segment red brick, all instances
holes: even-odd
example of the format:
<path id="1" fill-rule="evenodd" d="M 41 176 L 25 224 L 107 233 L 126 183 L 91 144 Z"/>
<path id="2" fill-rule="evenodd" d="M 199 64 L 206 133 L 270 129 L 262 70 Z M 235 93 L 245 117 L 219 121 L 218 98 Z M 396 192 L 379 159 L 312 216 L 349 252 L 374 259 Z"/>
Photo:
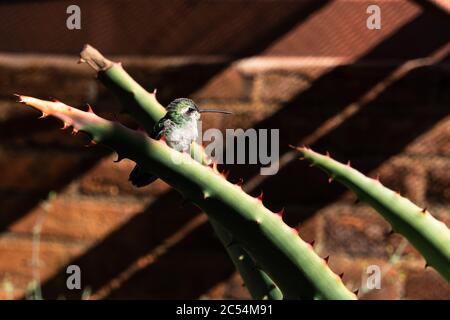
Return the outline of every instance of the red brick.
<path id="1" fill-rule="evenodd" d="M 450 300 L 450 286 L 433 268 L 409 268 L 405 270 L 406 274 L 406 281 L 404 291 L 404 299 L 421 300 Z"/>
<path id="2" fill-rule="evenodd" d="M 13 236 L 2 236 L 0 239 L 0 256 L 8 258 L 6 259 L 0 259 L 0 281 L 7 277 L 14 286 L 17 297 L 22 295 L 33 279 L 33 272 L 32 255 L 33 241 L 29 238 L 16 238 Z M 58 270 L 61 266 L 65 265 L 76 256 L 82 253 L 85 248 L 84 245 L 73 243 L 50 242 L 50 241 L 41 240 L 39 244 L 39 269 L 41 281 L 43 282 Z"/>
<path id="3" fill-rule="evenodd" d="M 336 253 L 346 254 L 349 257 L 378 257 L 386 259 L 391 257 L 395 254 L 399 254 L 403 261 L 411 261 L 425 266 L 425 261 L 422 255 L 415 247 L 410 244 L 404 236 L 398 233 L 390 234 L 391 227 L 387 221 L 378 213 L 373 209 L 364 204 L 352 207 L 350 206 L 333 204 L 323 212 L 325 223 L 323 231 L 324 246 L 321 255 L 332 255 Z M 450 223 L 448 216 L 442 211 L 448 208 L 440 208 L 440 210 L 432 210 L 432 214 L 438 219 L 445 222 Z"/>
<path id="4" fill-rule="evenodd" d="M 388 254 L 387 248 L 390 242 L 389 232 L 391 228 L 387 222 L 378 214 L 371 209 L 362 205 L 360 206 L 341 206 L 343 207 L 333 206 L 329 207 L 324 213 L 324 240 L 326 251 L 324 254 L 338 253 L 343 253 L 353 257 L 381 257 L 386 258 Z"/>
<path id="5" fill-rule="evenodd" d="M 448 204 L 450 203 L 450 165 L 446 159 L 435 159 L 431 158 L 428 162 L 428 167 L 429 169 L 427 177 L 427 188 L 426 193 L 427 201 L 435 203 Z"/>
<path id="6" fill-rule="evenodd" d="M 300 56 L 255 56 L 237 61 L 235 65 L 239 71 L 248 77 L 255 77 L 261 75 L 282 74 L 296 76 L 313 80 L 317 79 L 321 75 L 332 70 L 332 69 L 338 65 L 345 65 L 347 60 L 345 58 L 332 56 L 328 57 Z"/>
<path id="7" fill-rule="evenodd" d="M 347 57 L 353 60 L 362 56 L 381 43 L 403 26 L 407 25 L 412 19 L 421 13 L 421 8 L 413 3 L 401 1 L 369 1 L 335 1 L 328 3 L 312 14 L 304 22 L 299 24 L 265 51 L 266 55 L 284 56 L 288 55 L 307 56 L 332 56 Z M 365 13 L 368 6 L 377 3 L 381 8 L 383 19 L 383 24 L 381 30 L 369 30 L 366 26 L 367 15 Z M 398 51 L 406 50 L 403 42 L 388 50 L 390 54 L 398 54 Z"/>
<path id="8" fill-rule="evenodd" d="M 310 81 L 301 75 L 293 73 L 271 73 L 267 74 L 260 75 L 260 80 L 261 84 L 258 90 L 259 97 L 262 101 L 277 102 L 288 102 L 297 95 L 307 89 L 311 85 Z"/>
<path id="9" fill-rule="evenodd" d="M 250 99 L 252 79 L 248 79 L 234 67 L 230 66 L 216 75 L 211 79 L 199 90 L 192 96 L 194 100 L 198 99 L 231 100 L 246 100 Z"/>
<path id="10" fill-rule="evenodd" d="M 380 180 L 383 185 L 392 190 L 398 192 L 403 196 L 409 199 L 419 205 L 423 204 L 425 196 L 425 168 L 424 163 L 413 158 L 399 156 L 388 160 L 389 161 L 383 163 L 382 166 L 372 171 L 379 173 Z M 371 175 L 376 177 L 376 173 Z"/>
<path id="11" fill-rule="evenodd" d="M 408 261 L 417 263 L 425 265 L 425 260 L 420 252 L 413 246 L 409 242 L 405 237 L 400 234 L 396 233 L 391 235 L 389 241 L 389 246 L 386 248 L 390 258 L 399 251 L 402 261 Z M 404 245 L 405 244 L 403 251 L 400 247 Z"/>
<path id="12" fill-rule="evenodd" d="M 26 52 L 51 52 L 76 54 L 86 39 L 98 44 L 107 54 L 116 53 L 138 55 L 169 55 L 192 54 L 197 55 L 216 54 L 244 54 L 250 49 L 250 45 L 260 44 L 261 40 L 288 20 L 292 21 L 309 2 L 286 2 L 281 5 L 274 1 L 254 2 L 239 1 L 225 2 L 202 2 L 194 7 L 185 2 L 176 2 L 167 7 L 164 3 L 140 1 L 126 8 L 114 3 L 108 4 L 108 12 L 101 16 L 84 16 L 82 30 L 70 31 L 65 28 L 66 15 L 61 16 L 55 15 L 52 20 L 44 18 L 66 9 L 68 3 L 57 3 L 27 4 L 15 3 L 8 6 L 9 11 L 14 11 L 14 17 L 5 13 L 1 16 L 5 26 L 1 34 L 7 43 L 0 45 L 1 51 Z M 88 1 L 79 1 L 78 5 L 89 13 L 99 11 L 102 6 Z M 148 29 L 145 37 L 135 37 L 134 30 L 143 30 Z M 169 28 L 164 28 L 170 20 L 176 22 Z M 110 37 L 108 32 L 113 32 L 115 41 L 108 41 Z M 148 12 L 157 12 L 149 21 Z M 17 21 L 27 20 L 28 24 L 24 26 Z M 129 28 L 120 28 L 124 24 L 129 24 Z M 113 17 L 117 17 L 114 24 L 110 22 Z M 263 16 L 265 23 L 260 23 Z M 51 38 L 44 36 L 52 34 Z M 127 43 L 121 46 L 117 43 Z"/>
<path id="13" fill-rule="evenodd" d="M 449 206 L 440 206 L 432 205 L 429 210 L 434 217 L 439 220 L 446 224 L 449 229 L 450 227 L 450 211 L 448 207 Z"/>
<path id="14" fill-rule="evenodd" d="M 0 300 L 10 300 L 19 299 L 23 297 L 25 290 L 31 286 L 33 282 L 31 277 L 29 275 L 25 275 L 18 273 L 10 272 L 12 273 L 2 272 L 0 270 Z"/>
<path id="15" fill-rule="evenodd" d="M 41 98 L 47 98 L 51 97 L 56 98 L 69 104 L 78 105 L 84 104 L 95 99 L 97 91 L 97 84 L 92 73 L 86 65 L 81 66 L 76 64 L 76 58 L 70 59 L 58 57 L 54 57 L 50 63 L 48 59 L 34 57 L 32 58 L 16 58 L 11 60 L 6 60 L 0 67 L 0 85 L 2 88 L 2 94 L 10 97 L 15 93 L 24 94 Z"/>
<path id="16" fill-rule="evenodd" d="M 399 300 L 401 296 L 402 290 L 402 285 L 403 281 L 400 273 L 394 268 L 392 268 L 383 275 L 380 289 L 366 289 L 367 291 L 362 290 L 361 294 L 358 294 L 359 299 L 364 300 Z M 389 266 L 383 265 L 380 267 L 386 267 L 386 271 Z M 367 277 L 363 280 L 367 281 Z"/>
<path id="17" fill-rule="evenodd" d="M 172 189 L 160 179 L 145 187 L 139 188 L 134 187 L 128 180 L 129 175 L 135 165 L 135 163 L 127 159 L 125 159 L 117 163 L 113 162 L 117 157 L 115 154 L 100 161 L 89 171 L 80 178 L 79 182 L 80 186 L 80 190 L 82 193 L 91 195 L 100 194 L 115 196 L 120 194 L 125 195 L 154 196 L 159 195 Z"/>
<path id="18" fill-rule="evenodd" d="M 118 228 L 135 215 L 141 213 L 147 204 L 145 201 L 128 201 L 115 198 L 93 198 L 58 195 L 55 200 L 42 203 L 37 206 L 25 216 L 9 227 L 9 231 L 20 233 L 32 234 L 34 228 L 39 219 L 42 219 L 42 229 L 41 234 L 44 236 L 66 239 L 97 241 L 107 236 L 109 233 Z"/>
<path id="19" fill-rule="evenodd" d="M 225 282 L 225 291 L 222 297 L 220 298 L 225 299 L 251 299 L 251 296 L 247 288 L 242 284 L 244 283 L 239 273 L 235 273 L 229 280 Z"/>
<path id="20" fill-rule="evenodd" d="M 80 153 L 60 152 L 48 150 L 36 151 L 38 150 L 20 150 L 4 149 L 0 154 L 0 167 L 9 169 L 3 171 L 2 179 L 0 181 L 0 189 L 10 189 L 18 191 L 35 190 L 53 190 L 69 177 L 75 177 L 82 169 L 85 166 L 95 158 L 95 154 L 86 152 Z"/>
<path id="21" fill-rule="evenodd" d="M 292 207 L 292 208 L 288 206 L 285 210 L 283 214 L 283 221 L 288 225 L 292 227 L 297 227 L 299 231 L 299 236 L 305 241 L 309 242 L 313 241 L 317 244 L 321 238 L 321 231 L 323 227 L 323 217 L 321 214 L 317 214 L 311 215 L 311 212 L 314 212 L 315 208 L 304 207 L 306 208 L 296 207 Z"/>
<path id="22" fill-rule="evenodd" d="M 299 235 L 302 239 L 303 240 L 307 242 L 311 242 L 312 241 L 317 242 L 321 239 L 322 223 L 321 215 L 313 215 L 315 216 L 311 217 L 304 221 L 300 223 L 299 230 Z"/>
<path id="23" fill-rule="evenodd" d="M 385 260 L 379 259 L 363 259 L 347 258 L 337 255 L 331 255 L 329 259 L 329 267 L 337 274 L 344 273 L 343 277 L 343 281 L 347 288 L 352 291 L 359 290 L 358 299 L 367 300 L 377 300 L 381 299 L 392 300 L 396 300 L 400 298 L 403 283 L 403 279 L 397 269 L 398 266 L 389 265 Z M 381 282 L 381 289 L 368 289 L 366 284 L 367 278 L 367 267 L 371 265 L 375 265 L 379 267 L 382 273 Z"/>
<path id="24" fill-rule="evenodd" d="M 244 284 L 243 280 L 238 272 L 235 272 L 230 278 L 224 281 L 219 283 L 199 298 L 210 299 L 251 299 L 251 296 Z"/>
<path id="25" fill-rule="evenodd" d="M 417 138 L 410 144 L 406 147 L 406 152 L 420 155 L 421 156 L 430 156 L 434 155 L 441 156 L 450 156 L 450 116 L 447 116 L 438 122 L 429 130 Z"/>

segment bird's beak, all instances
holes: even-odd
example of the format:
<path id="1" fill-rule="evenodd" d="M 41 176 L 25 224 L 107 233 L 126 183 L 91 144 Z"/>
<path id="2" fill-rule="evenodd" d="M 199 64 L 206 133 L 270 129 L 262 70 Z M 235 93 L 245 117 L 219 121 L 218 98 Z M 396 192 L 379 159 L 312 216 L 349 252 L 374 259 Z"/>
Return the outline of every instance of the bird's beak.
<path id="1" fill-rule="evenodd" d="M 202 113 L 217 113 L 228 114 L 232 114 L 232 112 L 222 110 L 212 109 L 199 109 L 199 112 Z"/>

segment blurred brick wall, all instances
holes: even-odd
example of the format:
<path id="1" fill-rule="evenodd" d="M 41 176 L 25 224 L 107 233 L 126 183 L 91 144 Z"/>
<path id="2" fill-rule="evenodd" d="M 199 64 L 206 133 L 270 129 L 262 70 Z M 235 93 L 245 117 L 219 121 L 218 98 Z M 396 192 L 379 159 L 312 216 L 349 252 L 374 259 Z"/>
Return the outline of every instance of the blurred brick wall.
<path id="1" fill-rule="evenodd" d="M 48 41 L 43 41 L 44 29 L 65 19 L 57 15 L 47 15 L 67 4 L 63 1 L 44 3 L 39 16 L 29 12 L 35 2 L 7 6 L 0 13 L 8 21 L 0 31 L 3 35 L 18 32 L 1 46 L 0 63 L 0 215 L 0 285 L 8 283 L 14 286 L 13 297 L 21 297 L 33 279 L 41 278 L 44 298 L 80 298 L 83 293 L 66 290 L 66 265 L 75 264 L 81 266 L 83 286 L 96 298 L 243 298 L 249 297 L 226 254 L 202 214 L 191 205 L 182 205 L 182 198 L 161 181 L 143 189 L 135 189 L 126 180 L 134 164 L 126 160 L 113 164 L 114 155 L 102 147 L 85 148 L 86 138 L 57 129 L 62 125 L 54 119 L 36 120 L 37 113 L 17 104 L 11 94 L 17 92 L 44 98 L 51 96 L 78 107 L 90 102 L 97 113 L 109 118 L 120 111 L 119 103 L 98 84 L 88 66 L 76 64 L 76 52 L 84 42 L 89 42 L 123 62 L 127 70 L 148 89 L 158 88 L 158 98 L 165 104 L 175 97 L 190 96 L 201 105 L 233 110 L 233 117 L 211 116 L 205 118 L 205 128 L 280 128 L 282 154 L 288 152 L 288 145 L 306 142 L 319 151 L 328 151 L 340 161 L 351 160 L 353 166 L 372 176 L 379 174 L 383 183 L 424 206 L 450 226 L 450 77 L 449 60 L 450 18 L 444 8 L 419 1 L 317 1 L 280 2 L 248 2 L 211 2 L 179 1 L 170 8 L 155 0 L 141 10 L 158 11 L 162 16 L 179 13 L 183 18 L 178 35 L 158 19 L 150 24 L 144 37 L 127 38 L 148 22 L 137 6 L 91 4 L 82 1 L 88 17 L 93 14 L 89 6 L 110 10 L 109 14 L 75 34 L 56 28 Z M 287 162 L 277 175 L 261 182 L 251 193 L 256 195 L 264 189 L 265 203 L 272 211 L 286 207 L 285 221 L 291 225 L 300 225 L 300 235 L 307 241 L 316 240 L 315 250 L 322 256 L 330 255 L 330 265 L 336 273 L 344 272 L 344 282 L 352 289 L 360 288 L 367 265 L 378 264 L 385 272 L 381 289 L 359 295 L 368 299 L 450 299 L 450 287 L 433 270 L 424 268 L 425 262 L 414 249 L 406 245 L 397 264 L 390 263 L 393 253 L 405 244 L 399 235 L 389 235 L 389 225 L 371 209 L 362 204 L 354 204 L 355 197 L 336 184 L 328 184 L 326 176 L 298 160 Z M 373 2 L 382 7 L 383 27 L 379 32 L 365 29 L 365 8 Z M 29 44 L 30 27 L 14 24 L 13 19 L 25 15 L 29 23 L 43 16 L 50 17 L 46 27 L 37 27 Z M 247 182 L 259 172 L 257 166 L 229 166 L 232 171 L 230 181 L 243 177 Z M 248 28 L 272 11 L 273 17 L 255 31 Z M 107 25 L 124 19 L 130 23 L 116 29 L 108 30 Z M 246 8 L 240 15 L 233 14 L 234 23 L 229 28 L 229 11 Z M 204 32 L 212 20 L 215 24 L 210 33 Z M 125 8 L 130 11 L 122 16 L 116 12 Z M 293 20 L 280 28 L 279 21 Z M 234 46 L 226 39 L 239 39 Z M 35 240 L 41 225 L 40 241 Z M 37 249 L 40 258 L 32 258 Z M 288 12 L 298 14 L 288 19 Z"/>

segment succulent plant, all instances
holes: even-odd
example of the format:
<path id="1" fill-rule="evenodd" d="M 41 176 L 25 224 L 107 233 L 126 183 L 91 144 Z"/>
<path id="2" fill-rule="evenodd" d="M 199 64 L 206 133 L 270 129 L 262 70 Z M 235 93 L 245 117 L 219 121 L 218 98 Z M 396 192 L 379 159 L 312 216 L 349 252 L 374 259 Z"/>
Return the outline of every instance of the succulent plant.
<path id="1" fill-rule="evenodd" d="M 430 212 L 425 208 L 420 208 L 408 199 L 382 185 L 379 179 L 373 179 L 366 176 L 351 167 L 350 164 L 344 165 L 334 160 L 328 155 L 322 155 L 317 153 L 306 147 L 298 148 L 297 149 L 304 159 L 308 160 L 312 165 L 321 169 L 329 175 L 329 179 L 337 181 L 341 183 L 355 193 L 359 200 L 370 205 L 382 215 L 391 226 L 393 231 L 401 234 L 408 239 L 411 244 L 423 255 L 427 262 L 427 266 L 433 266 L 450 284 L 450 231 L 446 225 L 432 216 Z"/>

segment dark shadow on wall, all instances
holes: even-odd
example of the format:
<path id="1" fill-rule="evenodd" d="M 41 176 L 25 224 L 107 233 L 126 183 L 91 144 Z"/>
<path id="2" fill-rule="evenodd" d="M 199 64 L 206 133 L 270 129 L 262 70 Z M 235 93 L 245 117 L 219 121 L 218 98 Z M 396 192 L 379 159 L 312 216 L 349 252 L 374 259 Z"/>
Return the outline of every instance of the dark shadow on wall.
<path id="1" fill-rule="evenodd" d="M 45 200 L 50 192 L 59 192 L 75 178 L 81 176 L 96 164 L 102 158 L 110 152 L 102 147 L 92 151 L 82 146 L 89 141 L 86 136 L 81 135 L 73 136 L 68 132 L 63 133 L 54 129 L 61 126 L 58 120 L 52 119 L 36 120 L 37 112 L 32 116 L 14 118 L 0 123 L 0 141 L 2 152 L 1 162 L 5 170 L 2 175 L 2 187 L 0 195 L 0 232 L 5 230 L 12 224 L 27 214 L 41 201 Z"/>
<path id="2" fill-rule="evenodd" d="M 213 287 L 231 276 L 234 271 L 234 267 L 227 255 L 223 253 L 223 249 L 220 244 L 215 238 L 209 224 L 203 224 L 164 254 L 157 259 L 154 263 L 136 273 L 118 289 L 114 290 L 107 295 L 105 299 L 121 299 L 125 298 L 146 299 L 184 299 L 188 297 L 200 297 Z"/>

